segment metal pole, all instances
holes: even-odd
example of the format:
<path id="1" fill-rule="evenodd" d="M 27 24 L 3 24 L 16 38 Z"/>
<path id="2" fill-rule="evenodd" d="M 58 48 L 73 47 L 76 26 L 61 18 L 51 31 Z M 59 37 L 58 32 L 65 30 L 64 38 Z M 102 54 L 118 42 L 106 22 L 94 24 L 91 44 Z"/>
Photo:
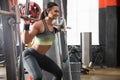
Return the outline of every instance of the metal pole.
<path id="1" fill-rule="evenodd" d="M 59 0 L 60 2 L 60 9 L 61 13 L 60 11 L 61 15 L 60 17 L 62 17 L 64 21 L 63 25 L 61 25 L 65 27 L 64 28 L 60 35 L 61 41 L 62 52 L 62 56 L 61 59 L 63 59 L 65 54 L 66 55 L 68 56 L 68 60 L 65 62 L 62 61 L 63 73 L 64 73 L 63 76 L 63 80 L 67 80 L 65 79 L 70 80 L 72 80 L 72 76 L 71 69 L 70 60 L 68 51 L 67 40 L 67 31 L 66 27 L 67 29 L 66 22 L 64 12 L 63 0 Z"/>
<path id="2" fill-rule="evenodd" d="M 17 80 L 17 79 L 16 75 L 17 77 L 16 70 L 16 58 L 15 60 L 16 54 L 15 56 L 16 53 L 15 48 L 16 50 L 15 46 L 16 46 L 14 42 L 15 40 L 14 39 L 13 30 L 14 32 L 14 27 L 9 25 L 8 22 L 8 18 L 11 18 L 8 16 L 2 16 L 3 22 L 3 27 L 4 25 L 3 29 L 4 41 L 4 50 L 6 57 L 6 66 L 7 76 L 7 80 L 9 79 L 12 80 Z"/>
<path id="3" fill-rule="evenodd" d="M 5 5 L 2 6 L 2 8 L 6 8 L 4 10 L 0 10 L 0 15 L 2 15 L 2 21 L 3 21 L 2 23 L 4 27 L 3 28 L 4 42 L 4 49 L 6 60 L 6 66 L 7 76 L 7 80 L 18 80 L 18 68 L 17 64 L 18 66 L 17 59 L 17 50 L 16 43 L 17 45 L 17 40 L 16 36 L 17 38 L 16 31 L 17 33 L 15 22 L 17 22 L 17 17 L 15 20 L 16 15 L 18 15 L 18 13 L 12 12 L 8 12 L 10 11 L 9 8 L 9 7 L 11 8 L 9 0 L 6 0 L 6 2 L 4 1 L 1 2 Z M 4 11 L 5 10 L 7 11 Z"/>
<path id="4" fill-rule="evenodd" d="M 3 10 L 0 10 L 0 15 L 9 15 L 11 16 L 16 15 L 14 14 L 16 13 Z"/>
<path id="5" fill-rule="evenodd" d="M 90 52 L 91 48 L 90 50 L 91 42 L 91 32 L 83 32 L 81 36 L 82 40 L 82 57 L 83 65 L 86 67 L 88 67 L 90 62 Z"/>
<path id="6" fill-rule="evenodd" d="M 19 56 L 19 60 L 16 62 L 18 62 L 17 65 L 19 66 L 16 67 L 18 71 L 18 80 L 25 80 L 24 75 L 24 70 L 22 58 L 22 50 L 23 52 L 22 48 L 22 44 L 20 36 L 20 27 L 19 29 L 20 25 L 19 27 L 20 21 L 19 8 L 18 7 L 17 0 L 15 6 L 16 19 L 16 23 L 15 24 L 16 28 L 15 32 L 16 30 L 16 39 L 17 37 L 16 41 L 17 51 L 18 52 L 17 55 L 16 60 Z"/>
<path id="7" fill-rule="evenodd" d="M 3 32 L 4 46 L 3 50 L 4 48 L 4 50 L 6 62 L 6 66 L 7 80 L 17 80 L 16 65 L 16 59 L 15 61 L 16 54 L 15 56 L 16 52 L 17 51 L 13 51 L 17 48 L 14 47 L 16 46 L 13 39 L 14 39 L 13 34 L 12 30 L 13 31 L 14 31 L 14 27 L 9 24 L 8 25 L 8 20 L 12 17 L 14 17 L 14 13 L 12 12 L 8 12 L 10 11 L 9 8 L 10 10 L 9 0 L 2 0 L 2 2 L 1 3 L 5 5 L 1 5 L 1 9 L 4 9 L 6 11 L 0 10 L 0 15 L 2 15 L 2 22 Z"/>

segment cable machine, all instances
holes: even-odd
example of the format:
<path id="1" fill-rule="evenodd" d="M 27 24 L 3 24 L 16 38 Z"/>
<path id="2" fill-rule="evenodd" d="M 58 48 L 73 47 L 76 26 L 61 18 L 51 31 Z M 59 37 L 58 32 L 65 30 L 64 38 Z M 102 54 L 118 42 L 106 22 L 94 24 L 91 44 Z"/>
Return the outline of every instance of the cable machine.
<path id="1" fill-rule="evenodd" d="M 0 13 L 2 20 L 3 36 L 4 44 L 3 48 L 4 46 L 3 52 L 4 50 L 5 56 L 6 66 L 7 80 L 9 79 L 10 80 L 24 80 L 22 76 L 20 76 L 20 71 L 18 65 L 18 57 L 22 52 L 20 37 L 19 23 L 20 23 L 19 13 L 17 12 L 19 12 L 17 4 L 17 0 L 1 0 L 0 4 L 1 10 L 0 8 Z"/>
<path id="2" fill-rule="evenodd" d="M 0 10 L 0 15 L 2 15 L 2 23 L 3 33 L 4 47 L 4 51 L 6 59 L 6 66 L 7 76 L 7 80 L 25 80 L 24 77 L 24 70 L 21 57 L 20 57 L 22 53 L 22 45 L 20 37 L 20 32 L 19 28 L 20 20 L 19 10 L 17 2 L 19 2 L 16 0 L 1 0 L 0 5 L 1 9 Z M 54 45 L 49 52 L 50 53 L 52 53 L 54 50 L 57 54 L 55 56 L 54 60 L 57 60 L 58 65 L 62 68 L 63 72 L 63 80 L 73 80 L 80 80 L 80 76 L 78 79 L 74 77 L 72 76 L 73 75 L 71 71 L 71 69 L 78 68 L 80 67 L 74 67 L 74 66 L 71 68 L 71 65 L 68 52 L 66 38 L 67 33 L 66 32 L 66 26 L 64 14 L 63 0 L 52 0 L 50 1 L 54 1 L 59 4 L 60 8 L 60 18 L 58 19 L 58 23 L 60 19 L 61 21 L 61 17 L 64 21 L 64 25 L 61 26 L 65 26 L 65 29 L 60 33 L 56 34 L 56 38 L 57 37 L 54 43 Z M 52 76 L 47 74 L 47 75 L 45 75 L 44 80 L 46 80 L 50 79 L 50 76 L 52 79 Z M 49 54 L 51 55 L 52 59 L 54 57 L 53 55 L 55 54 Z M 66 61 L 65 59 L 66 54 L 68 57 Z M 47 73 L 42 74 L 44 75 L 45 74 Z M 47 77 L 48 76 L 48 79 Z"/>

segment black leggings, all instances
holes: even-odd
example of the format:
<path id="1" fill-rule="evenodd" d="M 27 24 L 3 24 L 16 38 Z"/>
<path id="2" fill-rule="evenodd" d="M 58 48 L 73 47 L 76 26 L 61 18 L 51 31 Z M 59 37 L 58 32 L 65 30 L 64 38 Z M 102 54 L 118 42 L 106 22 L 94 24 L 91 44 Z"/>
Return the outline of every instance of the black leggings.
<path id="1" fill-rule="evenodd" d="M 41 55 L 36 51 L 32 48 L 28 48 L 30 49 L 26 49 L 23 53 L 22 57 L 23 59 L 23 63 L 25 68 L 28 72 L 31 76 L 32 75 L 33 80 L 42 80 L 42 69 L 53 74 L 55 76 L 55 80 L 61 80 L 62 76 L 62 72 L 60 68 L 59 68 L 57 64 L 48 57 L 45 55 Z"/>

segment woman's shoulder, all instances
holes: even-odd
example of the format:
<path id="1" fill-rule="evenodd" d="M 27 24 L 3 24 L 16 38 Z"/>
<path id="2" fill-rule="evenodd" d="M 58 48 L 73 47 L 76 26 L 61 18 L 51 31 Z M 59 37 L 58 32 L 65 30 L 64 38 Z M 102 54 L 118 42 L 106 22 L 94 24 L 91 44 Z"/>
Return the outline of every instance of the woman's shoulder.
<path id="1" fill-rule="evenodd" d="M 37 25 L 42 23 L 42 20 L 41 20 L 34 22 L 33 26 L 34 25 Z"/>
<path id="2" fill-rule="evenodd" d="M 42 20 L 41 20 L 34 22 L 33 26 L 42 26 L 43 25 Z"/>
<path id="3" fill-rule="evenodd" d="M 43 28 L 44 24 L 43 26 L 42 20 L 41 20 L 34 22 L 33 27 L 34 30 L 38 30 L 38 34 L 40 32 L 42 32 Z"/>

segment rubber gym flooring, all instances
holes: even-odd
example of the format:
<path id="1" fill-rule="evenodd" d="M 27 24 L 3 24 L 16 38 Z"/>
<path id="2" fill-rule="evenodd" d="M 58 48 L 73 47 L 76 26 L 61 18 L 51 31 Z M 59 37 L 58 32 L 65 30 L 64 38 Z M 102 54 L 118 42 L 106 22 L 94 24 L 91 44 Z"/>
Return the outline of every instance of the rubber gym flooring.
<path id="1" fill-rule="evenodd" d="M 120 68 L 93 68 L 95 69 L 91 69 L 88 74 L 82 74 L 82 72 L 80 76 L 81 80 L 120 80 Z M 7 80 L 6 75 L 6 71 L 5 67 L 0 67 L 0 80 Z M 28 77 L 29 76 L 25 76 L 26 80 L 28 80 L 30 79 L 27 79 Z"/>

